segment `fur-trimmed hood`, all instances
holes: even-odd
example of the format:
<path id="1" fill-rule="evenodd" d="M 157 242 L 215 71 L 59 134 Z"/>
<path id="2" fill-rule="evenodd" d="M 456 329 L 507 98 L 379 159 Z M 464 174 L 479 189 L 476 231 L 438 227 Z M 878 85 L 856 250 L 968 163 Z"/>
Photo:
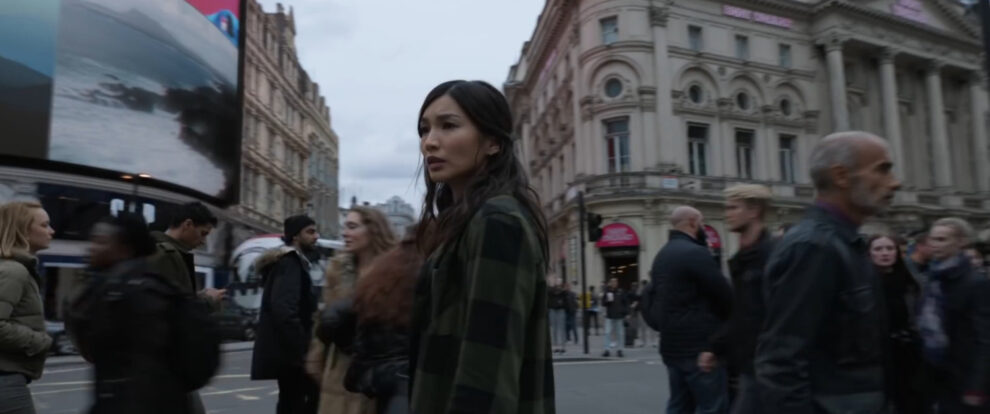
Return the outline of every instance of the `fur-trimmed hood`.
<path id="1" fill-rule="evenodd" d="M 329 304 L 343 297 L 350 296 L 353 292 L 354 286 L 358 278 L 356 265 L 354 256 L 348 253 L 341 252 L 333 256 L 325 274 L 324 292 L 324 303 Z"/>
<path id="2" fill-rule="evenodd" d="M 300 261 L 304 264 L 304 268 L 307 272 L 310 264 L 310 263 L 301 253 L 291 246 L 284 245 L 279 247 L 267 250 L 263 253 L 255 260 L 254 265 L 255 271 L 262 275 L 268 274 L 264 270 L 279 261 L 284 256 L 288 254 L 295 254 Z"/>

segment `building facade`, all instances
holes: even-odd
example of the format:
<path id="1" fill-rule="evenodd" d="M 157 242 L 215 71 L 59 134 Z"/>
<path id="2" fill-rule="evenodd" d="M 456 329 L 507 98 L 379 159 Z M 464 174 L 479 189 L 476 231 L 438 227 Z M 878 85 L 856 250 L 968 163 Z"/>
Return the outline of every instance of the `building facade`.
<path id="1" fill-rule="evenodd" d="M 864 232 L 883 230 L 901 232 L 925 228 L 934 218 L 951 215 L 967 218 L 987 235 L 990 222 L 990 149 L 987 138 L 988 100 L 979 29 L 963 16 L 963 7 L 949 0 L 729 0 L 549 0 L 504 87 L 518 122 L 519 152 L 543 201 L 550 225 L 554 272 L 574 281 L 580 248 L 587 249 L 589 283 L 598 283 L 609 276 L 618 276 L 626 283 L 647 277 L 652 258 L 668 238 L 667 216 L 676 205 L 692 204 L 705 214 L 710 237 L 727 255 L 737 250 L 737 242 L 723 225 L 722 190 L 738 182 L 753 182 L 768 185 L 776 195 L 770 223 L 796 222 L 814 196 L 806 161 L 816 141 L 831 132 L 850 129 L 874 132 L 888 139 L 902 187 L 890 212 L 865 226 Z M 579 243 L 575 194 L 583 190 L 589 210 L 605 216 L 605 237 L 595 245 Z"/>
<path id="2" fill-rule="evenodd" d="M 402 238 L 405 234 L 409 226 L 413 225 L 416 221 L 416 214 L 415 209 L 401 198 L 397 196 L 393 196 L 384 203 L 378 204 L 374 207 L 386 215 L 392 228 L 393 232 L 397 237 Z"/>
<path id="3" fill-rule="evenodd" d="M 238 241 L 260 232 L 282 232 L 282 219 L 295 214 L 310 214 L 317 220 L 324 237 L 335 238 L 339 232 L 337 221 L 337 192 L 338 138 L 332 129 L 329 109 L 316 84 L 300 66 L 295 45 L 296 33 L 293 10 L 286 11 L 280 3 L 274 13 L 265 12 L 257 1 L 251 0 L 247 3 L 246 24 L 246 49 L 244 63 L 244 101 L 241 204 L 232 208 L 234 218 L 239 221 Z"/>

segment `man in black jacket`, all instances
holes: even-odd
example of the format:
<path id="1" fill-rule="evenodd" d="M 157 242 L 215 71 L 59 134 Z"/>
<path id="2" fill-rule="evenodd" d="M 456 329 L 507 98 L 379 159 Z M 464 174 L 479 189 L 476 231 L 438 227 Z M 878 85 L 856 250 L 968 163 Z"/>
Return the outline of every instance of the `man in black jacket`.
<path id="1" fill-rule="evenodd" d="M 313 249 L 319 236 L 313 219 L 303 215 L 288 217 L 284 223 L 284 241 L 287 245 L 267 253 L 259 258 L 254 267 L 263 274 L 264 287 L 254 350 L 251 375 L 252 379 L 277 379 L 279 388 L 278 414 L 316 414 L 319 395 L 318 387 L 304 372 L 303 366 L 313 327 L 313 315 L 317 308 L 317 302 L 312 292 L 312 281 L 309 274 L 309 262 L 304 255 L 306 251 Z"/>
<path id="2" fill-rule="evenodd" d="M 758 341 L 755 366 L 765 414 L 813 414 L 822 413 L 873 414 L 882 412 L 885 406 L 883 359 L 885 325 L 883 297 L 869 257 L 867 243 L 856 230 L 868 218 L 881 212 L 890 204 L 900 184 L 891 172 L 893 166 L 887 144 L 882 138 L 863 132 L 843 132 L 824 137 L 814 148 L 810 157 L 810 174 L 818 193 L 816 204 L 810 208 L 805 218 L 779 240 L 767 264 L 764 283 L 766 309 L 762 333 Z"/>
<path id="3" fill-rule="evenodd" d="M 728 407 L 726 369 L 717 362 L 711 340 L 728 317 L 731 309 L 732 293 L 729 285 L 712 256 L 706 244 L 695 237 L 702 227 L 702 213 L 692 207 L 682 206 L 672 212 L 669 241 L 657 255 L 652 265 L 650 289 L 641 299 L 645 322 L 660 333 L 660 352 L 668 371 L 671 396 L 667 406 L 667 414 L 692 414 L 696 411 L 707 413 L 727 413 Z"/>
<path id="4" fill-rule="evenodd" d="M 751 184 L 733 186 L 725 191 L 725 221 L 730 231 L 739 234 L 740 250 L 728 261 L 734 290 L 732 313 L 729 320 L 713 341 L 716 356 L 727 356 L 730 372 L 739 374 L 738 391 L 733 402 L 732 414 L 757 414 L 761 413 L 753 363 L 757 340 L 763 318 L 762 282 L 764 267 L 771 251 L 772 241 L 764 223 L 764 216 L 772 197 L 771 191 L 766 186 Z"/>

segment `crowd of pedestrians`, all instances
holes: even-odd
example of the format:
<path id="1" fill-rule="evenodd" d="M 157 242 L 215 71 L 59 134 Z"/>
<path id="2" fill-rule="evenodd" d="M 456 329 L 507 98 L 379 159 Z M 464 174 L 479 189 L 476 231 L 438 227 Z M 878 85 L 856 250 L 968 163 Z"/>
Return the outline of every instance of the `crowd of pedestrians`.
<path id="1" fill-rule="evenodd" d="M 899 186 L 884 139 L 862 132 L 837 133 L 821 139 L 808 160 L 817 195 L 803 220 L 771 231 L 766 222 L 773 200 L 771 189 L 758 185 L 739 185 L 725 190 L 725 224 L 739 239 L 739 249 L 728 261 L 728 278 L 706 242 L 702 210 L 684 205 L 670 211 L 668 243 L 656 254 L 646 281 L 622 285 L 617 277 L 577 295 L 569 282 L 547 277 L 547 224 L 517 156 L 510 107 L 498 89 L 480 81 L 450 81 L 429 92 L 419 112 L 418 127 L 426 193 L 420 221 L 399 239 L 379 210 L 359 206 L 349 210 L 343 230 L 344 247 L 327 268 L 321 300 L 313 286 L 311 257 L 319 237 L 319 223 L 304 215 L 288 217 L 283 222 L 283 246 L 266 252 L 254 264 L 263 288 L 250 378 L 278 381 L 278 414 L 555 413 L 553 358 L 578 338 L 578 318 L 587 330 L 604 325 L 603 357 L 623 357 L 628 345 L 657 346 L 669 377 L 667 413 L 874 414 L 990 413 L 990 284 L 969 223 L 957 218 L 944 218 L 906 240 L 891 234 L 861 235 L 861 225 L 886 210 Z M 219 367 L 219 340 L 214 319 L 226 291 L 199 286 L 192 251 L 203 244 L 218 222 L 206 206 L 190 202 L 176 213 L 165 232 L 150 232 L 142 216 L 124 212 L 98 220 L 90 232 L 89 269 L 72 298 L 66 319 L 70 334 L 84 358 L 95 366 L 91 413 L 206 413 L 198 393 Z M 37 253 L 50 245 L 54 232 L 42 204 L 14 201 L 0 206 L 0 414 L 34 414 L 28 383 L 40 377 L 52 339 L 45 333 Z"/>

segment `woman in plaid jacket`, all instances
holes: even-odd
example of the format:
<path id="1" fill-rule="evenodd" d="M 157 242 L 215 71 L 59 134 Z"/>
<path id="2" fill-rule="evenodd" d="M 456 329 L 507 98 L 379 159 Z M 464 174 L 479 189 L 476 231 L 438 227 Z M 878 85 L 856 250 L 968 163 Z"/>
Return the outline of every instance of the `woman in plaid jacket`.
<path id="1" fill-rule="evenodd" d="M 547 256 L 546 225 L 535 193 L 530 187 L 513 147 L 511 112 L 503 95 L 489 84 L 478 81 L 449 81 L 438 86 L 427 96 L 420 113 L 419 128 L 427 191 L 418 238 L 428 259 L 416 289 L 413 318 L 411 412 L 421 414 L 454 413 L 554 414 L 554 384 L 547 318 L 547 287 L 545 279 Z"/>

